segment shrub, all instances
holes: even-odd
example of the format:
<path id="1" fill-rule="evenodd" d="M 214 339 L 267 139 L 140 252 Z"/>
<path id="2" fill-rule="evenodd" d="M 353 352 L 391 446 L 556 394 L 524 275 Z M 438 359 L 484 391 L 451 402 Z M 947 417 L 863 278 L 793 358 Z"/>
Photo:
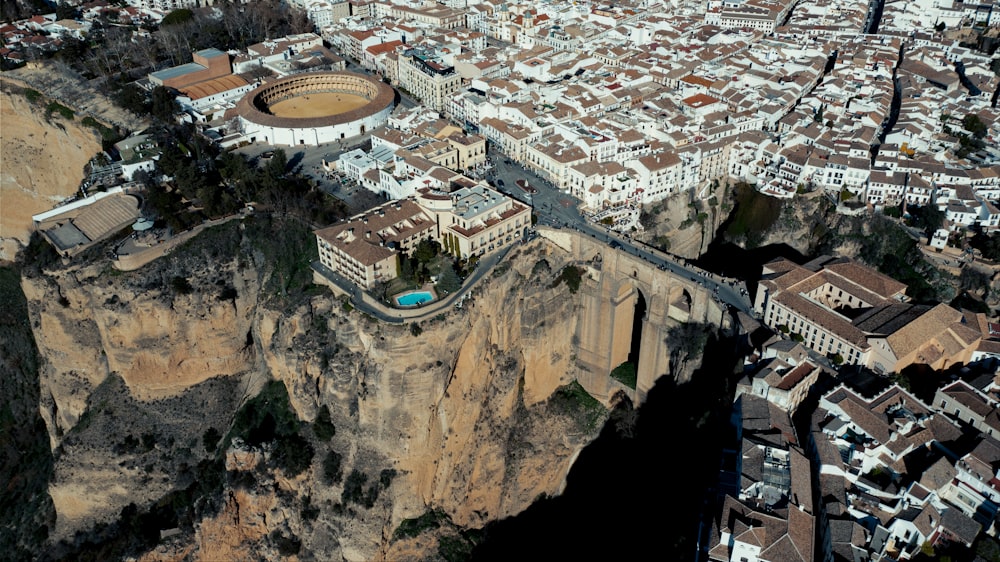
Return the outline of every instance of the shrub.
<path id="1" fill-rule="evenodd" d="M 319 440 L 326 442 L 330 441 L 336 434 L 336 429 L 331 420 L 329 408 L 324 403 L 320 408 L 316 418 L 312 425 L 314 433 Z"/>
<path id="2" fill-rule="evenodd" d="M 30 88 L 25 88 L 22 92 L 24 96 L 29 102 L 34 104 L 39 102 L 42 98 L 42 94 L 38 91 Z"/>
<path id="3" fill-rule="evenodd" d="M 218 443 L 222 437 L 218 430 L 214 427 L 209 427 L 204 433 L 202 437 L 202 441 L 206 452 L 213 453 L 217 448 Z"/>
<path id="4" fill-rule="evenodd" d="M 47 119 L 52 113 L 57 113 L 66 120 L 73 120 L 74 116 L 74 112 L 69 108 L 58 103 L 59 102 L 52 101 L 47 105 L 46 112 Z"/>
<path id="5" fill-rule="evenodd" d="M 379 483 L 383 489 L 388 488 L 391 484 L 392 480 L 396 477 L 398 473 L 395 469 L 390 468 L 388 469 L 384 469 L 380 472 Z"/>
<path id="6" fill-rule="evenodd" d="M 548 402 L 555 410 L 576 420 L 579 425 L 589 431 L 594 430 L 606 413 L 604 406 L 583 388 L 578 381 L 575 380 L 568 385 L 561 387 L 549 398 Z"/>
<path id="7" fill-rule="evenodd" d="M 277 548 L 278 552 L 283 556 L 291 556 L 296 555 L 300 552 L 301 546 L 301 541 L 293 534 L 287 537 L 283 535 L 280 531 L 276 529 L 271 533 L 270 538 Z"/>
<path id="8" fill-rule="evenodd" d="M 329 485 L 340 483 L 343 477 L 342 470 L 342 456 L 335 451 L 331 450 L 327 454 L 324 459 L 322 464 L 324 481 Z"/>
<path id="9" fill-rule="evenodd" d="M 303 520 L 310 521 L 315 521 L 318 517 L 320 513 L 320 508 L 312 505 L 311 500 L 311 496 L 305 496 L 303 500 L 303 505 L 299 512 Z"/>
<path id="10" fill-rule="evenodd" d="M 185 277 L 179 276 L 174 276 L 171 280 L 171 286 L 173 290 L 179 294 L 189 294 L 193 292 L 193 287 L 190 283 Z"/>
<path id="11" fill-rule="evenodd" d="M 311 464 L 315 451 L 311 444 L 298 433 L 293 433 L 277 439 L 271 457 L 274 464 L 288 475 L 294 477 L 305 471 Z"/>
<path id="12" fill-rule="evenodd" d="M 556 278 L 552 285 L 553 288 L 559 285 L 560 283 L 565 282 L 571 293 L 575 294 L 579 288 L 582 278 L 582 269 L 572 265 L 567 265 L 562 271 L 559 277 Z"/>
<path id="13" fill-rule="evenodd" d="M 438 549 L 438 554 L 447 562 L 461 562 L 470 559 L 474 545 L 463 537 L 454 535 L 447 535 L 439 538 Z"/>
<path id="14" fill-rule="evenodd" d="M 637 384 L 637 374 L 636 367 L 633 363 L 626 361 L 611 371 L 610 375 L 613 379 L 617 380 L 626 386 L 634 390 Z"/>
<path id="15" fill-rule="evenodd" d="M 419 324 L 420 323 L 414 323 L 410 324 L 410 333 L 415 337 L 421 335 L 422 331 L 422 329 Z"/>
<path id="16" fill-rule="evenodd" d="M 417 518 L 404 519 L 399 525 L 393 533 L 393 540 L 416 537 L 428 530 L 440 528 L 441 522 L 447 520 L 447 516 L 441 510 L 429 510 Z"/>
<path id="17" fill-rule="evenodd" d="M 355 469 L 353 469 L 345 481 L 340 501 L 344 504 L 354 503 L 363 504 L 365 497 L 364 487 L 368 479 L 367 475 Z"/>

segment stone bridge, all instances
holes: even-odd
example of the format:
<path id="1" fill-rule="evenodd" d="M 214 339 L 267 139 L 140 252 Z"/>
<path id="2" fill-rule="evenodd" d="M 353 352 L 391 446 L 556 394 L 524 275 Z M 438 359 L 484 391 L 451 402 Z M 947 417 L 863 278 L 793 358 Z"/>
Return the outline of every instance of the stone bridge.
<path id="1" fill-rule="evenodd" d="M 636 405 L 642 403 L 658 377 L 669 374 L 670 350 L 666 344 L 667 332 L 671 327 L 684 322 L 700 322 L 729 327 L 729 315 L 695 273 L 683 275 L 621 249 L 615 249 L 604 243 L 573 230 L 540 228 L 539 233 L 571 254 L 577 265 L 585 270 L 579 292 L 582 306 L 574 335 L 577 350 L 577 362 L 583 370 L 577 379 L 589 393 L 605 402 L 619 390 L 624 391 Z M 631 358 L 637 369 L 637 384 L 634 390 L 609 376 L 611 371 Z M 635 334 L 640 338 L 636 354 L 633 340 Z M 641 311 L 642 318 L 635 317 L 637 310 Z"/>

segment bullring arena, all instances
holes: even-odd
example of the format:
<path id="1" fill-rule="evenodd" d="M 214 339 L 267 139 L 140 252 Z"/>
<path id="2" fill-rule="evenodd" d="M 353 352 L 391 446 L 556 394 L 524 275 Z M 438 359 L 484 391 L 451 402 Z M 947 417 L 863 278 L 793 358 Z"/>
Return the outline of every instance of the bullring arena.
<path id="1" fill-rule="evenodd" d="M 363 75 L 346 72 L 323 72 L 294 75 L 265 84 L 246 94 L 237 107 L 245 139 L 272 145 L 318 145 L 357 136 L 385 125 L 394 105 L 395 93 L 391 87 L 378 80 Z"/>

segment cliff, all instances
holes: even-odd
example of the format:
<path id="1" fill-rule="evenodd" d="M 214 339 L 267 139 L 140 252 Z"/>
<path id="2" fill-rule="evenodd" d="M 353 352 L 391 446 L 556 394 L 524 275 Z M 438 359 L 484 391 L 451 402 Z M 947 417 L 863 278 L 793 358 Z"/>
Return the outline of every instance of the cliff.
<path id="1" fill-rule="evenodd" d="M 151 520 L 135 516 L 136 511 L 181 503 L 175 491 L 205 485 L 209 465 L 221 454 L 227 464 L 217 496 L 184 508 L 191 517 L 165 517 L 154 527 L 165 536 L 145 560 L 284 557 L 294 552 L 325 560 L 425 560 L 433 557 L 437 534 L 476 527 L 523 510 L 538 496 L 559 494 L 574 456 L 595 436 L 602 418 L 557 390 L 573 380 L 576 368 L 572 340 L 579 302 L 564 286 L 552 284 L 567 259 L 561 250 L 540 240 L 519 248 L 475 289 L 463 308 L 415 325 L 386 325 L 350 308 L 319 287 L 304 287 L 298 299 L 281 298 L 270 290 L 276 273 L 248 241 L 241 225 L 233 223 L 207 232 L 177 252 L 135 272 L 121 273 L 100 263 L 56 270 L 22 280 L 40 353 L 41 408 L 56 462 L 50 489 L 57 515 L 52 541 L 54 558 L 71 556 L 81 548 L 81 536 L 101 536 L 101 523 Z M 227 450 L 216 452 L 212 431 L 230 438 L 250 411 L 277 400 L 254 398 L 273 379 L 287 387 L 287 404 L 309 460 L 302 471 L 292 468 L 278 441 L 253 436 L 282 415 L 249 431 L 251 445 L 235 439 Z M 443 521 L 430 534 L 396 533 L 402 522 L 433 512 Z M 326 442 L 307 430 L 325 405 L 336 433 Z"/>

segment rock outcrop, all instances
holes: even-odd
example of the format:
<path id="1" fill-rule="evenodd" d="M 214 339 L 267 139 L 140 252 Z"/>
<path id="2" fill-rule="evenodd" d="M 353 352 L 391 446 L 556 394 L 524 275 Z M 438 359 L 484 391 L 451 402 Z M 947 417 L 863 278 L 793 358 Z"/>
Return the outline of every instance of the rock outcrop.
<path id="1" fill-rule="evenodd" d="M 141 507 L 192 482 L 192 467 L 212 457 L 207 428 L 225 434 L 236 410 L 270 378 L 284 382 L 292 410 L 300 420 L 313 421 L 322 405 L 328 408 L 337 433 L 329 443 L 317 442 L 311 468 L 294 477 L 265 467 L 269 451 L 228 451 L 229 478 L 241 483 L 225 487 L 220 507 L 188 532 L 167 538 L 145 559 L 164 560 L 180 555 L 206 559 L 282 556 L 294 544 L 318 559 L 375 560 L 424 559 L 434 540 L 394 540 L 393 533 L 402 521 L 438 509 L 457 527 L 472 528 L 521 511 L 542 494 L 558 494 L 574 458 L 599 430 L 550 400 L 556 390 L 573 380 L 577 369 L 572 340 L 579 302 L 564 286 L 552 284 L 567 259 L 561 250 L 540 240 L 519 248 L 475 289 L 463 308 L 411 326 L 378 323 L 321 290 L 295 304 L 266 298 L 267 269 L 244 254 L 226 255 L 207 240 L 197 249 L 187 248 L 135 272 L 121 273 L 99 264 L 62 270 L 24 280 L 41 357 L 42 410 L 56 458 L 56 478 L 50 489 L 57 509 L 56 541 L 94 524 L 111 521 L 131 502 Z M 344 482 L 331 484 L 322 478 L 324 456 L 330 450 L 343 457 L 343 473 L 355 472 L 380 485 L 367 507 L 345 501 Z M 223 227 L 230 236 L 238 236 L 239 225 Z"/>

